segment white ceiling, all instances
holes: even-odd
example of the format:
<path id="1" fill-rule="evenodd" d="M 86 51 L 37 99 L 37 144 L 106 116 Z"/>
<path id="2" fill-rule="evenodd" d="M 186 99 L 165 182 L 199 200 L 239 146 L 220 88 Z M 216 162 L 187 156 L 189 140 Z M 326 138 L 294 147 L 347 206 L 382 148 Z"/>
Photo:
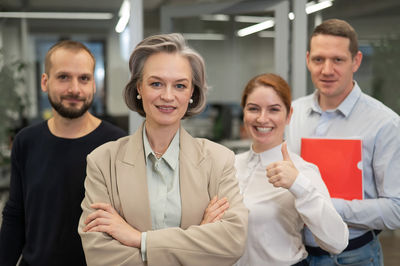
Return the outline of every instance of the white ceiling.
<path id="1" fill-rule="evenodd" d="M 123 0 L 0 0 L 0 11 L 53 11 L 62 12 L 60 11 L 69 12 L 76 11 L 117 12 Z M 236 0 L 143 0 L 143 5 L 145 10 L 150 10 L 155 9 L 162 5 L 177 4 L 203 3 L 210 2 L 233 1 Z"/>
<path id="2" fill-rule="evenodd" d="M 111 12 L 117 14 L 123 0 L 0 0 L 0 11 L 43 11 L 66 12 L 90 11 L 95 12 Z M 340 7 L 343 13 L 352 13 L 353 15 L 369 13 L 374 13 L 383 11 L 393 13 L 398 12 L 400 7 L 400 0 L 354 0 L 350 1 L 346 0 L 335 0 L 334 7 Z M 262 2 L 259 0 L 241 0 L 243 1 L 237 0 L 143 0 L 143 4 L 145 11 L 153 10 L 158 8 L 163 5 L 202 3 L 231 2 Z M 263 0 L 263 2 L 268 1 L 273 1 L 271 0 Z"/>
<path id="3" fill-rule="evenodd" d="M 105 12 L 114 14 L 113 19 L 105 21 L 98 20 L 94 21 L 87 20 L 82 23 L 82 21 L 64 20 L 56 19 L 58 20 L 30 19 L 28 23 L 30 30 L 35 32 L 54 31 L 81 32 L 94 31 L 103 32 L 114 28 L 118 19 L 118 13 L 123 0 L 0 0 L 0 12 L 19 12 L 23 11 L 28 12 Z M 222 2 L 236 2 L 239 0 L 143 0 L 143 6 L 145 14 L 145 24 L 147 19 L 150 24 L 159 23 L 159 8 L 163 5 L 175 5 L 197 3 Z M 17 19 L 4 18 L 0 18 L 0 23 L 6 21 L 17 21 Z"/>
<path id="4" fill-rule="evenodd" d="M 107 21 L 83 21 L 47 20 L 29 20 L 29 26 L 31 31 L 78 31 L 86 32 L 91 30 L 100 32 L 110 30 L 114 28 L 117 22 L 119 9 L 123 0 L 0 0 L 0 11 L 27 11 L 60 12 L 109 12 L 114 14 L 114 18 Z M 323 17 L 340 17 L 344 19 L 362 17 L 362 18 L 377 17 L 400 16 L 400 0 L 335 0 L 333 7 L 324 10 Z M 145 26 L 152 24 L 151 27 L 159 26 L 159 7 L 163 5 L 220 2 L 254 2 L 277 1 L 275 0 L 249 0 L 245 1 L 235 0 L 143 0 Z M 0 23 L 11 19 L 0 18 Z"/>

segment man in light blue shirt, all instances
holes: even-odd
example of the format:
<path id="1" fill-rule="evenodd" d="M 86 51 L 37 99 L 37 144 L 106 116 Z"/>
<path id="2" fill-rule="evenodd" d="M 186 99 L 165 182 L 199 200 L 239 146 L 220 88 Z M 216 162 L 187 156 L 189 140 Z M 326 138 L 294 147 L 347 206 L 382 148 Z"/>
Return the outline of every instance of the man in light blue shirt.
<path id="1" fill-rule="evenodd" d="M 305 229 L 305 240 L 309 254 L 308 260 L 311 265 L 337 265 L 341 264 L 364 265 L 383 265 L 383 256 L 377 235 L 381 230 L 388 229 L 394 230 L 400 228 L 400 116 L 380 102 L 363 93 L 357 83 L 353 79 L 353 75 L 358 69 L 362 60 L 362 54 L 358 49 L 357 36 L 355 31 L 346 21 L 331 19 L 324 22 L 315 29 L 310 39 L 307 55 L 307 65 L 316 90 L 313 94 L 296 100 L 292 105 L 294 109 L 292 119 L 286 131 L 287 142 L 291 150 L 299 154 L 301 150 L 301 137 L 358 138 L 362 139 L 362 161 L 364 200 L 349 200 L 332 198 L 335 208 L 349 227 L 349 244 L 343 253 L 337 255 L 329 254 L 317 246 L 309 230 Z"/>

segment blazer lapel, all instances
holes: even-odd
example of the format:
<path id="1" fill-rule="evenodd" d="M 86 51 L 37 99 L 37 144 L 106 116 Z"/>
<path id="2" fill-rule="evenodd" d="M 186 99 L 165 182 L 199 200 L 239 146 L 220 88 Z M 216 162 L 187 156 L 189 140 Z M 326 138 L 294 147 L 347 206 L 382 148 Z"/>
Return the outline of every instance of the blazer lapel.
<path id="1" fill-rule="evenodd" d="M 126 221 L 140 231 L 148 231 L 152 229 L 149 198 L 148 193 L 148 189 L 146 173 L 146 167 L 144 155 L 142 132 L 143 128 L 143 124 L 130 138 L 126 146 L 125 154 L 122 160 L 117 162 L 116 176 L 122 210 Z"/>
<path id="2" fill-rule="evenodd" d="M 208 191 L 204 189 L 208 183 L 207 178 L 204 173 L 205 171 L 201 167 L 205 158 L 200 146 L 194 138 L 189 135 L 182 126 L 180 129 L 180 153 L 179 157 L 180 169 L 180 186 L 182 215 L 181 218 L 181 228 L 186 229 L 191 225 L 197 225 L 201 222 L 205 208 L 208 205 L 209 199 Z"/>

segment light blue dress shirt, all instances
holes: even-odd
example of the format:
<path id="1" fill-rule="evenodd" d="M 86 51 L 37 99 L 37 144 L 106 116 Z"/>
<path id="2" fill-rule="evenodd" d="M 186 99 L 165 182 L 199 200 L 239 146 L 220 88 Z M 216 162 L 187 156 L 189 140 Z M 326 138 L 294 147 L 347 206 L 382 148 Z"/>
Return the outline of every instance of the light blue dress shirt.
<path id="1" fill-rule="evenodd" d="M 323 112 L 318 103 L 318 92 L 308 96 L 300 98 L 293 102 L 294 109 L 291 121 L 286 130 L 286 139 L 291 150 L 300 155 L 301 138 L 308 137 L 353 138 L 360 138 L 362 142 L 362 160 L 363 178 L 364 200 L 354 200 L 350 201 L 339 199 L 332 199 L 335 207 L 344 220 L 349 226 L 351 239 L 361 235 L 371 229 L 395 229 L 400 228 L 400 116 L 377 100 L 363 93 L 355 81 L 353 90 L 336 109 Z M 309 239 L 306 235 L 306 243 L 311 244 Z"/>
<path id="2" fill-rule="evenodd" d="M 155 230 L 171 227 L 179 227 L 181 220 L 181 203 L 179 177 L 179 138 L 180 134 L 178 130 L 165 153 L 159 158 L 157 158 L 149 143 L 144 125 L 143 130 L 143 139 L 146 164 L 146 170 L 151 217 L 152 225 L 152 229 Z M 146 250 L 146 232 L 142 232 L 141 245 L 142 260 L 147 261 Z"/>

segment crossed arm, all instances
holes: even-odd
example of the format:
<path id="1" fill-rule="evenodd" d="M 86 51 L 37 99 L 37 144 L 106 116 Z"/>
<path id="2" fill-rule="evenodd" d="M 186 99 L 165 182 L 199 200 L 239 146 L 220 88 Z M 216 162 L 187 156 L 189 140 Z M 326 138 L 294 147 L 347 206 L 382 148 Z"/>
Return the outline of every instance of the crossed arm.
<path id="1" fill-rule="evenodd" d="M 161 229 L 147 232 L 146 243 L 147 265 L 175 265 L 179 264 L 202 265 L 232 265 L 241 255 L 244 249 L 247 231 L 247 219 L 248 211 L 244 206 L 239 191 L 233 165 L 234 154 L 227 159 L 223 159 L 227 162 L 216 171 L 210 185 L 209 195 L 217 195 L 221 198 L 213 197 L 204 211 L 203 218 L 198 224 L 193 224 L 185 229 L 177 227 Z M 87 164 L 88 170 L 88 175 L 85 182 L 86 194 L 81 206 L 83 211 L 80 221 L 78 231 L 80 235 L 88 264 L 93 265 L 144 265 L 140 248 L 141 244 L 141 227 L 143 223 L 140 216 L 135 220 L 127 222 L 122 210 L 115 184 L 108 183 L 116 179 L 103 176 L 110 169 L 104 169 L 106 164 L 97 164 L 92 156 L 88 156 Z M 141 224 L 136 229 L 134 223 Z"/>
<path id="2" fill-rule="evenodd" d="M 94 203 L 90 205 L 90 207 L 97 210 L 87 216 L 84 222 L 86 226 L 83 228 L 83 232 L 101 232 L 106 233 L 125 246 L 140 248 L 141 244 L 141 232 L 136 229 L 127 223 L 109 203 Z M 204 213 L 203 219 L 200 225 L 202 225 L 215 222 L 221 219 L 225 212 L 230 207 L 226 197 L 219 199 L 215 195 L 210 202 Z"/>

